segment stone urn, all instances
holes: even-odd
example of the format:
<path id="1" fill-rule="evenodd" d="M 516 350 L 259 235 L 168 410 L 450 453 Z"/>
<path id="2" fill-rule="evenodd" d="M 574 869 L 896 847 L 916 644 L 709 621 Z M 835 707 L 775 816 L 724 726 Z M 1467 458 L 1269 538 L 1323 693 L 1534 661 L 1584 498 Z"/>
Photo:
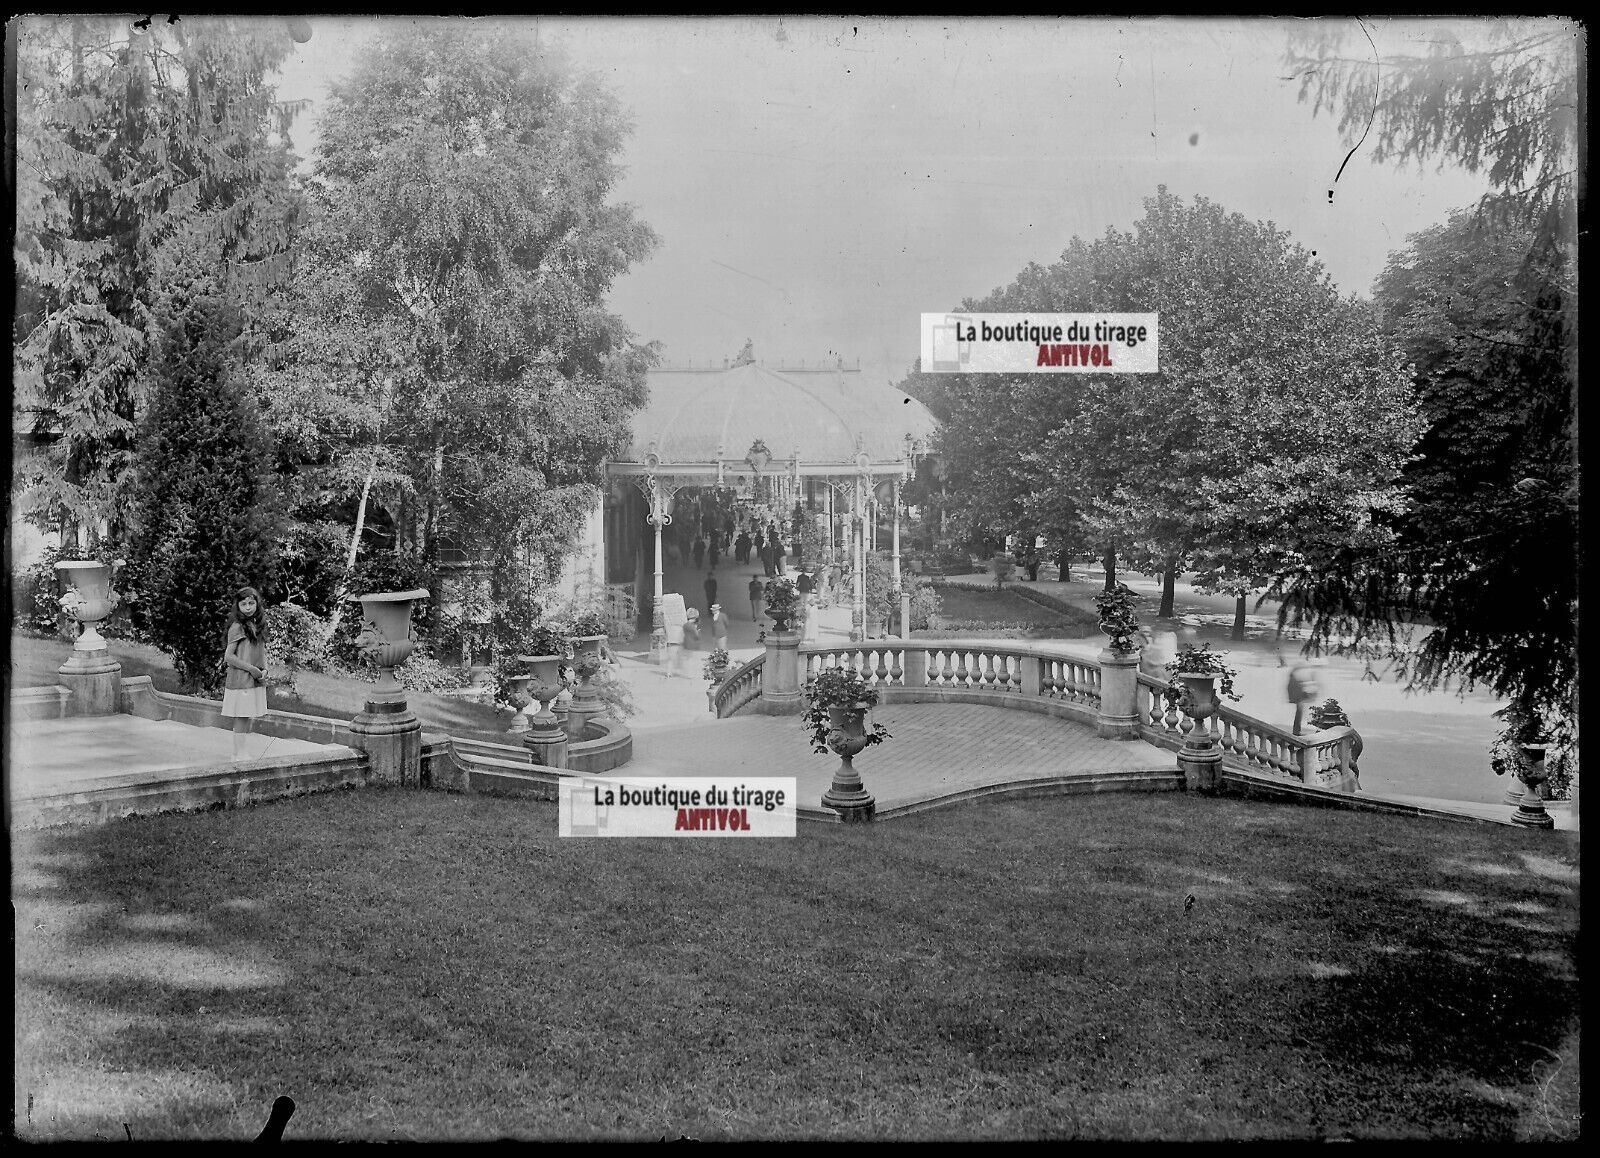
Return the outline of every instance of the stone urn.
<path id="1" fill-rule="evenodd" d="M 533 677 L 532 673 L 507 677 L 511 688 L 511 701 L 514 707 L 514 712 L 510 726 L 506 729 L 507 733 L 523 733 L 529 730 L 529 710 L 536 702 L 529 693 L 528 686 Z M 527 702 L 518 703 L 519 699 Z"/>
<path id="2" fill-rule="evenodd" d="M 1513 822 L 1519 826 L 1548 829 L 1554 827 L 1554 821 L 1545 808 L 1543 793 L 1549 775 L 1544 764 L 1548 745 L 1544 743 L 1521 743 L 1520 748 L 1525 759 L 1525 767 L 1520 778 L 1525 787 L 1512 818 Z"/>
<path id="3" fill-rule="evenodd" d="M 1218 706 L 1215 685 L 1216 675 L 1210 674 L 1178 672 L 1176 677 L 1185 687 L 1184 705 L 1186 713 L 1197 722 L 1196 733 L 1200 731 L 1200 724 L 1215 713 Z"/>
<path id="4" fill-rule="evenodd" d="M 363 627 L 358 641 L 361 648 L 379 668 L 379 676 L 374 691 L 373 701 L 404 701 L 404 689 L 395 676 L 395 669 L 404 663 L 414 649 L 416 640 L 411 628 L 411 615 L 414 604 L 429 598 L 429 591 L 419 588 L 404 591 L 374 593 L 358 597 L 363 607 Z"/>
<path id="5" fill-rule="evenodd" d="M 559 722 L 549 706 L 563 690 L 564 686 L 560 677 L 560 668 L 565 658 L 561 655 L 519 655 L 515 658 L 532 669 L 525 687 L 533 702 L 538 704 L 538 710 L 529 714 L 528 726 L 549 729 L 559 727 Z"/>
<path id="6" fill-rule="evenodd" d="M 845 822 L 870 821 L 875 810 L 875 798 L 865 791 L 863 781 L 853 765 L 853 757 L 869 745 L 864 720 L 869 705 L 859 704 L 853 706 L 828 706 L 830 729 L 826 738 L 828 747 L 842 758 L 834 773 L 830 787 L 822 796 L 823 805 L 836 810 Z"/>
<path id="7" fill-rule="evenodd" d="M 568 637 L 568 643 L 573 652 L 573 666 L 577 679 L 572 698 L 574 711 L 588 715 L 597 714 L 600 709 L 599 694 L 593 683 L 594 667 L 580 662 L 586 657 L 600 658 L 602 645 L 607 637 L 600 634 Z"/>
<path id="8" fill-rule="evenodd" d="M 1217 712 L 1218 704 L 1215 685 L 1216 675 L 1212 673 L 1178 672 L 1175 678 L 1181 682 L 1185 689 L 1182 705 L 1184 711 L 1196 724 L 1184 737 L 1178 764 L 1185 771 L 1186 784 L 1203 792 L 1215 792 L 1219 783 L 1221 753 L 1205 722 Z"/>
<path id="9" fill-rule="evenodd" d="M 110 589 L 112 566 L 95 560 L 74 560 L 59 562 L 54 566 L 64 590 L 62 606 L 64 611 L 80 625 L 80 633 L 74 645 L 74 651 L 97 651 L 106 649 L 106 641 L 94 626 L 108 617 L 120 602 L 120 597 Z"/>

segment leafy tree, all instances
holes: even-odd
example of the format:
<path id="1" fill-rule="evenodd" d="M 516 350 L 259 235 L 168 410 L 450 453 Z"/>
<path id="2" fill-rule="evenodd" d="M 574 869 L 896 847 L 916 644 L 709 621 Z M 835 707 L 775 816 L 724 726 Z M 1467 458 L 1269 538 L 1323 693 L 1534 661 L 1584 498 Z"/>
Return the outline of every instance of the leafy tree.
<path id="1" fill-rule="evenodd" d="M 392 390 L 383 436 L 409 486 L 386 488 L 400 542 L 433 561 L 442 538 L 492 550 L 501 575 L 530 572 L 549 579 L 595 495 L 602 461 L 626 448 L 629 415 L 645 400 L 645 371 L 653 356 L 603 304 L 613 280 L 652 249 L 654 236 L 628 206 L 609 203 L 625 126 L 613 100 L 590 79 L 579 77 L 547 44 L 517 28 L 449 22 L 406 28 L 376 43 L 329 96 L 316 169 L 331 234 L 345 238 L 345 253 L 327 253 L 337 278 L 348 279 L 354 326 L 383 328 L 394 335 Z"/>
<path id="2" fill-rule="evenodd" d="M 13 331 L 15 403 L 46 445 L 14 463 L 13 483 L 30 518 L 72 540 L 82 526 L 91 542 L 105 530 L 116 536 L 127 510 L 126 473 L 134 458 L 133 436 L 145 393 L 159 295 L 173 280 L 172 265 L 202 254 L 235 297 L 256 295 L 280 274 L 294 214 L 286 133 L 296 107 L 277 102 L 268 76 L 292 45 L 283 22 L 201 19 L 133 24 L 126 17 L 73 16 L 24 17 L 13 26 L 17 36 L 17 306 Z"/>
<path id="3" fill-rule="evenodd" d="M 1375 57 L 1361 31 L 1346 22 L 1321 21 L 1307 24 L 1294 35 L 1285 60 L 1301 80 L 1300 99 L 1312 103 L 1314 112 L 1337 114 L 1340 131 L 1353 143 L 1364 138 L 1374 160 L 1420 164 L 1430 158 L 1455 161 L 1471 173 L 1484 173 L 1492 187 L 1480 207 L 1533 225 L 1545 238 L 1570 237 L 1578 161 L 1579 102 L 1578 59 L 1585 49 L 1586 31 L 1571 17 L 1473 21 L 1471 44 L 1463 42 L 1461 32 L 1442 24 L 1431 25 L 1424 54 Z"/>
<path id="4" fill-rule="evenodd" d="M 1469 45 L 1443 31 L 1423 56 L 1377 59 L 1344 50 L 1350 31 L 1333 25 L 1310 32 L 1287 55 L 1302 75 L 1302 99 L 1337 114 L 1348 137 L 1370 121 L 1378 128 L 1376 157 L 1402 163 L 1438 157 L 1486 174 L 1492 187 L 1475 211 L 1408 239 L 1377 283 L 1385 326 L 1417 364 L 1417 382 L 1431 423 L 1407 478 L 1412 504 L 1391 550 L 1345 550 L 1287 588 L 1284 614 L 1310 618 L 1320 639 L 1337 634 L 1392 655 L 1418 687 L 1483 683 L 1512 700 L 1520 718 L 1539 717 L 1559 738 L 1571 739 L 1576 699 L 1576 576 L 1582 560 L 1577 540 L 1575 228 L 1579 76 L 1586 34 L 1571 20 L 1543 19 L 1479 23 L 1483 42 Z"/>
<path id="5" fill-rule="evenodd" d="M 274 586 L 282 512 L 271 474 L 272 446 L 251 393 L 232 368 L 229 349 L 242 327 L 236 309 L 203 284 L 175 289 L 163 311 L 164 322 L 149 408 L 138 432 L 137 480 L 134 488 L 133 555 L 152 639 L 172 657 L 179 676 L 188 687 L 214 686 L 225 618 L 237 587 L 248 584 L 267 594 Z"/>
<path id="6" fill-rule="evenodd" d="M 1196 568 L 1199 586 L 1237 595 L 1235 634 L 1242 637 L 1247 594 L 1313 566 L 1329 543 L 1384 534 L 1372 516 L 1396 503 L 1395 478 L 1420 428 L 1397 350 L 1381 339 L 1370 309 L 1338 295 L 1315 259 L 1269 223 L 1253 223 L 1201 197 L 1187 205 L 1162 188 L 1132 233 L 1109 232 L 1091 244 L 1075 239 L 1054 266 L 1027 268 L 1014 284 L 962 309 L 978 312 L 1157 312 L 1160 316 L 1160 373 L 1088 375 L 1062 381 L 1043 374 L 961 379 L 944 388 L 942 442 L 979 482 L 973 507 L 983 519 L 1018 509 L 1038 526 L 1074 525 L 1105 551 L 1108 586 L 1117 555 L 1170 576 L 1184 560 Z"/>

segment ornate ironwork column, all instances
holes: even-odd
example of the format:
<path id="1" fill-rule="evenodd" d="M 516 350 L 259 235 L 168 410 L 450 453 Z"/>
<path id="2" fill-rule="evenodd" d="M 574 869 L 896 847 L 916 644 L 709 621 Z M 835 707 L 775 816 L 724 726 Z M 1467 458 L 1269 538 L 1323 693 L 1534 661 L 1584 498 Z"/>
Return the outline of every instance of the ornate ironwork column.
<path id="1" fill-rule="evenodd" d="M 644 477 L 635 476 L 635 482 L 651 506 L 646 520 L 654 527 L 655 556 L 651 646 L 655 662 L 663 663 L 666 652 L 666 636 L 663 604 L 664 584 L 662 528 L 672 523 L 671 507 L 676 494 L 681 487 L 681 483 L 663 481 L 655 472 L 660 460 L 653 452 L 645 457 L 647 473 Z"/>

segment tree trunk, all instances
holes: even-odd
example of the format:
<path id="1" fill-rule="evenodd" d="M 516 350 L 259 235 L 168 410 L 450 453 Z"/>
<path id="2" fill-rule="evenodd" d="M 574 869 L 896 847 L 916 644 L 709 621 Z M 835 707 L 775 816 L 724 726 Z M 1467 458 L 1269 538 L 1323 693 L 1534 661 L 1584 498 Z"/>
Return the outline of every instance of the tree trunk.
<path id="1" fill-rule="evenodd" d="M 1246 611 L 1246 594 L 1241 593 L 1236 596 L 1236 604 L 1234 622 L 1230 638 L 1235 641 L 1243 641 L 1246 637 L 1245 633 Z"/>
<path id="2" fill-rule="evenodd" d="M 347 551 L 345 576 L 336 588 L 333 608 L 323 641 L 325 646 L 331 642 L 341 620 L 344 606 L 349 594 L 349 576 L 356 563 L 370 491 L 374 478 L 377 458 L 375 454 L 363 486 L 349 547 Z"/>
<path id="3" fill-rule="evenodd" d="M 1070 555 L 1068 550 L 1063 547 L 1058 554 L 1057 561 L 1059 573 L 1059 581 L 1065 583 L 1071 581 L 1070 566 Z"/>
<path id="4" fill-rule="evenodd" d="M 1102 557 L 1102 564 L 1105 578 L 1104 583 L 1104 591 L 1109 592 L 1113 591 L 1116 585 L 1116 553 L 1115 546 L 1107 546 Z"/>
<path id="5" fill-rule="evenodd" d="M 444 449 L 441 425 L 436 421 L 433 427 L 433 456 L 429 490 L 420 545 L 420 555 L 427 569 L 430 597 L 426 614 L 426 631 L 430 638 L 437 636 L 443 598 L 443 580 L 437 564 L 438 552 L 437 531 L 441 515 L 444 461 Z"/>
<path id="6" fill-rule="evenodd" d="M 1174 615 L 1175 599 L 1175 581 L 1178 561 L 1176 555 L 1170 555 L 1166 558 L 1163 573 L 1163 584 L 1158 616 L 1164 618 L 1170 618 Z"/>

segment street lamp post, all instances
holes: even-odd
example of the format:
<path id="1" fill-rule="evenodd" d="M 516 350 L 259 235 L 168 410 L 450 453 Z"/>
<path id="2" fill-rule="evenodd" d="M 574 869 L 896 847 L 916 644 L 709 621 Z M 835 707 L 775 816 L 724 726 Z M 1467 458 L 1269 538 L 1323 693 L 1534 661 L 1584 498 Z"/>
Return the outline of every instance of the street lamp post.
<path id="1" fill-rule="evenodd" d="M 672 522 L 671 510 L 673 499 L 680 486 L 673 484 L 663 484 L 655 472 L 660 463 L 659 457 L 653 452 L 646 456 L 645 463 L 648 472 L 644 478 L 635 480 L 647 498 L 649 505 L 647 520 L 654 529 L 654 595 L 652 613 L 651 647 L 656 664 L 664 663 L 667 646 L 663 601 L 664 584 L 662 528 Z"/>

